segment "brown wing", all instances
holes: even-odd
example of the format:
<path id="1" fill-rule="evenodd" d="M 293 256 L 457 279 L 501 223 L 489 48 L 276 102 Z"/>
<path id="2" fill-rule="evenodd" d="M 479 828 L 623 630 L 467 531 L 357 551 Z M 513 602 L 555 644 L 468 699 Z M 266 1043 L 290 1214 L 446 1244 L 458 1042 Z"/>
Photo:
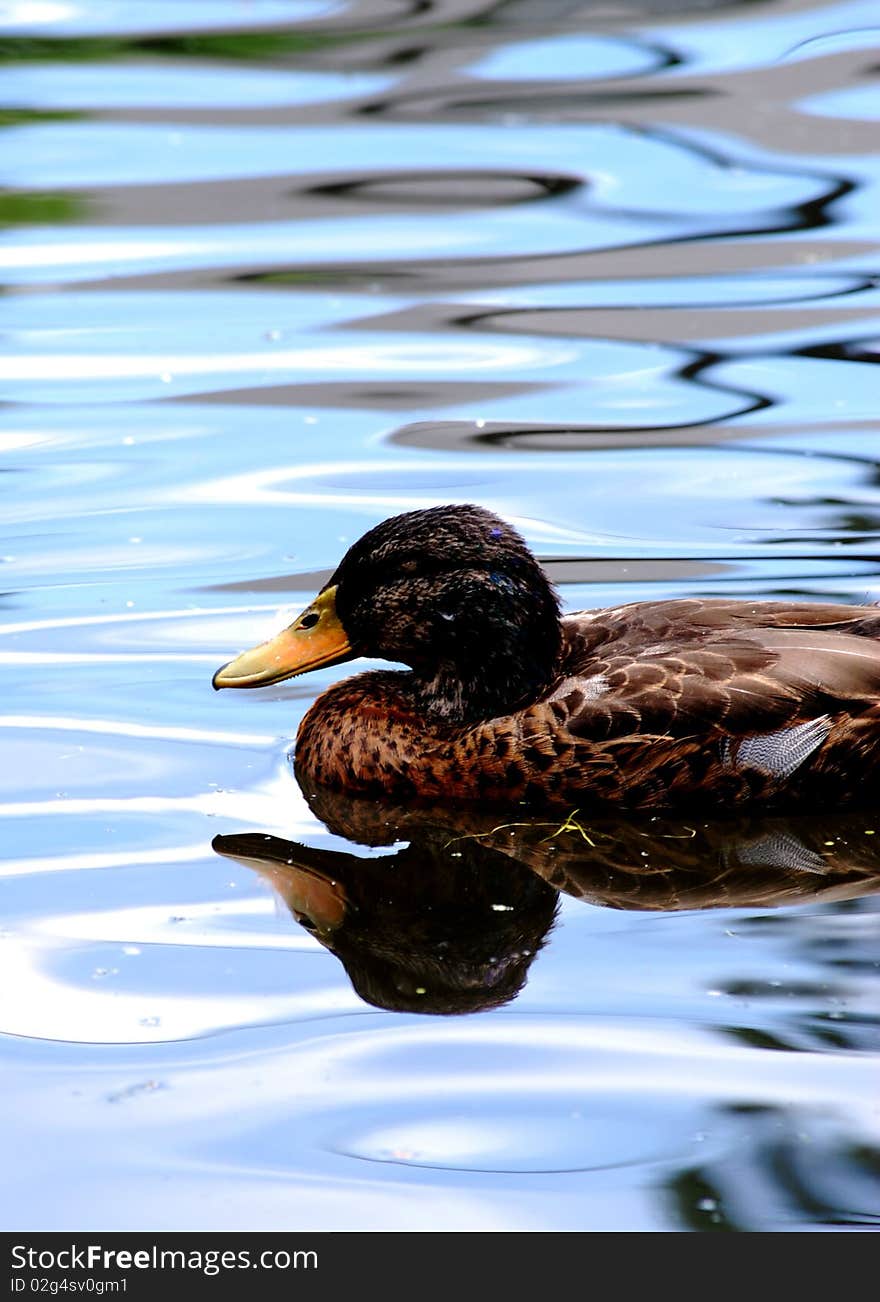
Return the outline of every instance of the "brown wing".
<path id="1" fill-rule="evenodd" d="M 597 742 L 635 734 L 676 737 L 722 735 L 738 737 L 784 728 L 846 707 L 862 709 L 880 698 L 880 612 L 874 609 L 819 604 L 682 601 L 637 604 L 595 614 L 587 612 L 565 618 L 566 651 L 561 679 L 546 703 L 571 736 Z"/>

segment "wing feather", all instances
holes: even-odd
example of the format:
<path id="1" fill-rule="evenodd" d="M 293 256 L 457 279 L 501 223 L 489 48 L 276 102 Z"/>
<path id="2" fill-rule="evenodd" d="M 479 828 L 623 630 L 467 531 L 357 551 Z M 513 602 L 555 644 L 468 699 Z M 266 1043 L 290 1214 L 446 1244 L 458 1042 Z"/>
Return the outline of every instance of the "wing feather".
<path id="1" fill-rule="evenodd" d="M 561 684 L 550 699 L 562 707 L 564 723 L 572 737 L 599 742 L 636 734 L 681 737 L 699 735 L 744 736 L 769 733 L 851 707 L 859 712 L 880 696 L 880 611 L 846 606 L 682 601 L 639 604 L 595 615 L 589 612 L 565 619 L 564 690 Z"/>

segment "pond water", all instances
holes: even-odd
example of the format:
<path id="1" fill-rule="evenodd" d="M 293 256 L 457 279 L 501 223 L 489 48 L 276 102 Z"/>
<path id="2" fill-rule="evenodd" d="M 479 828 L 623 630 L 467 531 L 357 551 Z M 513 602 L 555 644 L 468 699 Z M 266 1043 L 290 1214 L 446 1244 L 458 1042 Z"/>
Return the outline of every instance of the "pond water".
<path id="1" fill-rule="evenodd" d="M 860 1231 L 877 1226 L 880 823 L 872 813 L 713 823 L 566 821 L 500 828 L 497 814 L 389 810 L 300 794 L 287 754 L 301 714 L 344 667 L 256 693 L 212 693 L 212 671 L 310 599 L 351 541 L 380 519 L 413 506 L 477 500 L 516 523 L 558 584 L 567 609 L 689 594 L 880 601 L 880 295 L 877 256 L 880 19 L 876 0 L 188 0 L 24 0 L 0 5 L 2 448 L 2 884 L 4 1229 Z"/>

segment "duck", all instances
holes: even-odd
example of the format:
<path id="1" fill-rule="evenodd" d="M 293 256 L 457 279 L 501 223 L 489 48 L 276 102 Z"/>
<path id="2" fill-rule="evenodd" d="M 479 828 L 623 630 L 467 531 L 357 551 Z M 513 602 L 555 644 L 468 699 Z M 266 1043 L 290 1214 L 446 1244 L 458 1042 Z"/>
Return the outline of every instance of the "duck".
<path id="1" fill-rule="evenodd" d="M 319 695 L 299 725 L 293 753 L 299 783 L 381 799 L 534 808 L 730 811 L 747 807 L 839 806 L 873 798 L 880 775 L 880 608 L 835 603 L 684 597 L 563 613 L 556 589 L 518 531 L 497 514 L 477 504 L 455 504 L 407 511 L 378 523 L 353 544 L 311 604 L 279 635 L 224 664 L 213 677 L 214 688 L 258 688 L 363 656 L 405 665 L 405 669 L 373 669 L 342 680 Z"/>

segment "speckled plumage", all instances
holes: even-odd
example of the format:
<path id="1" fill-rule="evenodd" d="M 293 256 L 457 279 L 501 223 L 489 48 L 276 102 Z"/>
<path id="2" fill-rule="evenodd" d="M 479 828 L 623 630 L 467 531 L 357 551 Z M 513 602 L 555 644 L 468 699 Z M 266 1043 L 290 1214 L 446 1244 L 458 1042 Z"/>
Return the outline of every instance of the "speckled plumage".
<path id="1" fill-rule="evenodd" d="M 517 533 L 482 508 L 451 506 L 397 516 L 373 529 L 351 548 L 333 577 L 337 609 L 355 653 L 399 660 L 412 666 L 410 672 L 377 671 L 347 679 L 323 694 L 304 718 L 296 743 L 296 770 L 304 781 L 376 796 L 583 808 L 593 805 L 654 809 L 696 804 L 708 810 L 825 801 L 841 804 L 875 794 L 880 768 L 880 610 L 833 604 L 689 599 L 641 603 L 559 616 L 555 592 Z"/>

